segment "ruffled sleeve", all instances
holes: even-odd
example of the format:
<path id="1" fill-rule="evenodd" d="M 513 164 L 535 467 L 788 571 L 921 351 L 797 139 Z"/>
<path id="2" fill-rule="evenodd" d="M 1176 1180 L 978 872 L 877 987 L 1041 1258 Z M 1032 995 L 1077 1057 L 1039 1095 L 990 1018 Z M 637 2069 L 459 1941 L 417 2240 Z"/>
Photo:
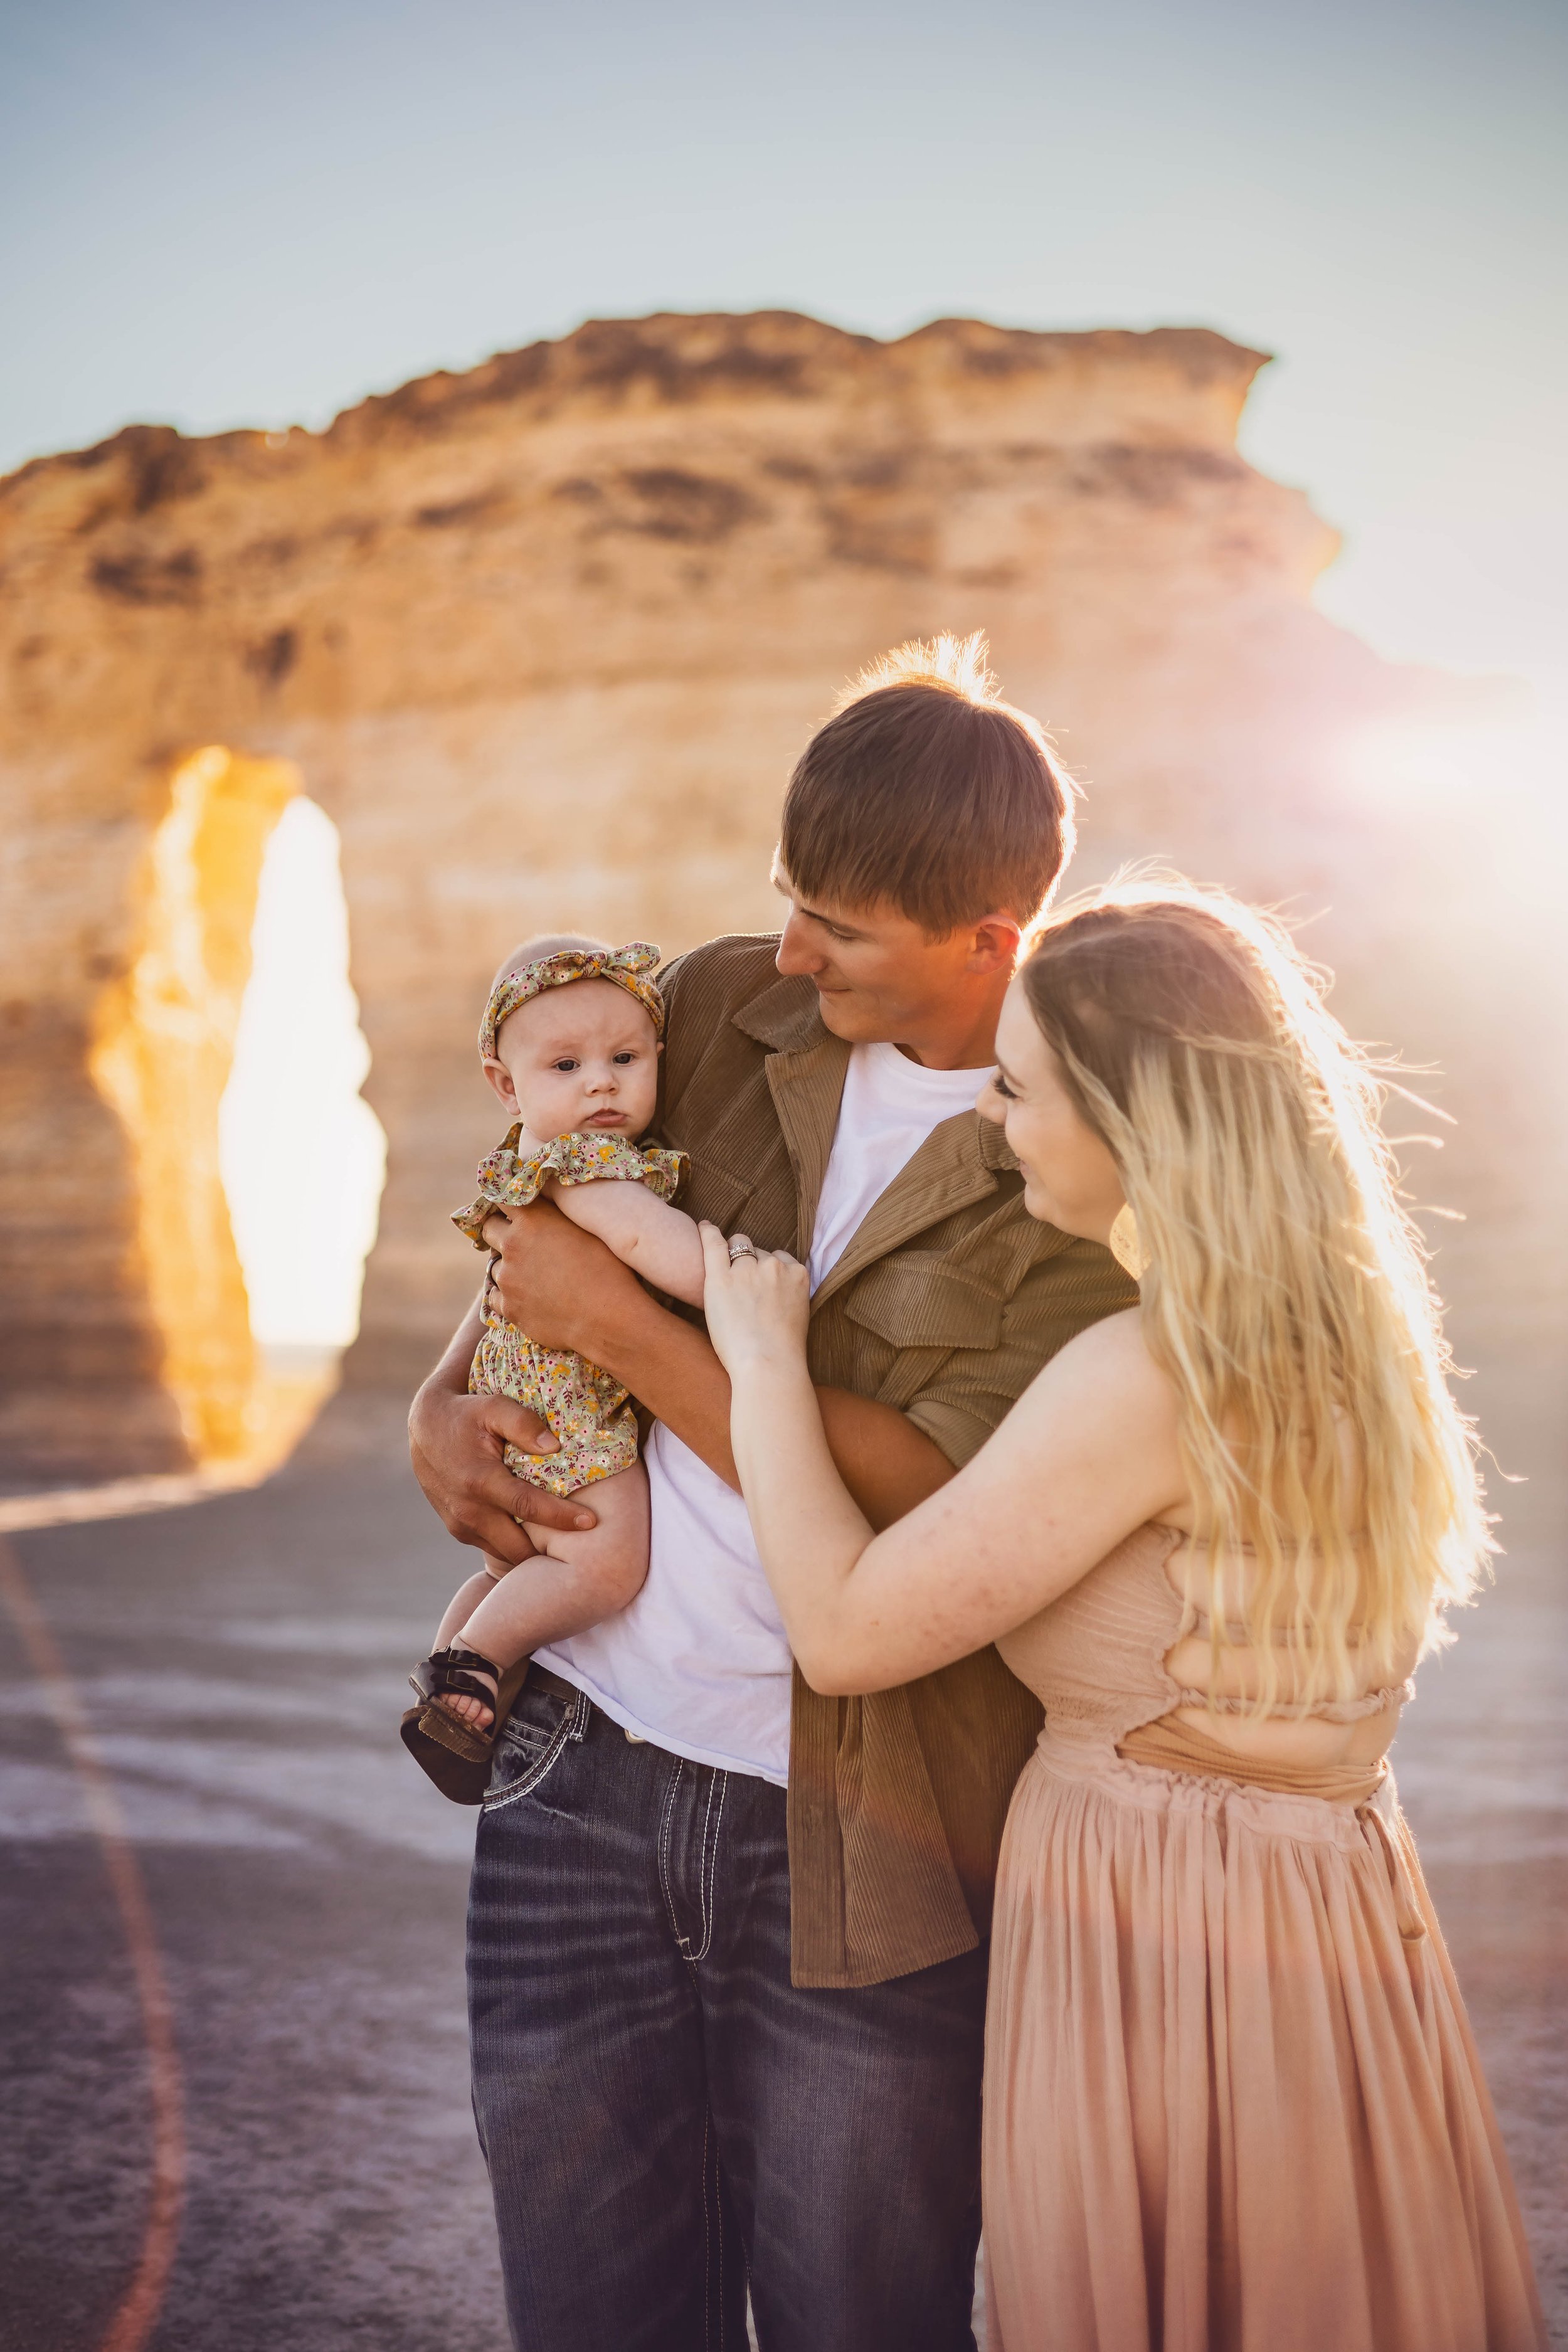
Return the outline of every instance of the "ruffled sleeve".
<path id="1" fill-rule="evenodd" d="M 481 1230 L 496 1209 L 531 1206 L 551 1177 L 565 1187 L 601 1181 L 642 1181 L 663 1200 L 673 1200 L 689 1165 L 686 1153 L 653 1147 L 644 1148 L 617 1137 L 578 1133 L 557 1138 L 535 1151 L 521 1154 L 517 1148 L 522 1130 L 520 1123 L 512 1127 L 503 1142 L 479 1164 L 477 1198 L 452 1216 L 452 1222 L 471 1239 L 477 1248 L 489 1255 Z"/>

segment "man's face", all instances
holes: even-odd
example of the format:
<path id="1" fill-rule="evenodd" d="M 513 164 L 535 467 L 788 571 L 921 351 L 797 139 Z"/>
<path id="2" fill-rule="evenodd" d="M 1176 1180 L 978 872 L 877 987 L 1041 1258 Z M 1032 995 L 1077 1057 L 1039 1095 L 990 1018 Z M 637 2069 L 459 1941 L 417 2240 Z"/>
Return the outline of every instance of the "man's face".
<path id="1" fill-rule="evenodd" d="M 931 939 L 918 922 L 887 904 L 856 908 L 821 896 L 800 898 L 784 866 L 775 859 L 773 879 L 788 906 L 776 961 L 781 974 L 809 977 L 817 990 L 822 1020 L 829 1031 L 848 1043 L 906 1043 L 920 1036 L 936 1013 L 958 992 L 975 962 L 975 930 L 965 927 L 944 938 Z M 1016 925 L 1008 926 L 1016 943 Z"/>

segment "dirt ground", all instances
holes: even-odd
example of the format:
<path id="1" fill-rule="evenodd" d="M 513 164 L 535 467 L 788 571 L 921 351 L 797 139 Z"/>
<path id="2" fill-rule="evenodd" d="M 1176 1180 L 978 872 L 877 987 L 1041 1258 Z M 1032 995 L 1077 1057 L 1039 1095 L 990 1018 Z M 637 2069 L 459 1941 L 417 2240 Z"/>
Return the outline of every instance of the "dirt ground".
<path id="1" fill-rule="evenodd" d="M 158 2352 L 505 2352 L 487 2186 L 468 2110 L 461 1923 L 472 1821 L 430 1790 L 395 1740 L 405 1675 L 463 1566 L 390 1450 L 382 1457 L 295 1467 L 254 1492 L 150 1516 L 14 1536 L 12 1555 L 69 1673 L 137 1865 L 171 1998 L 178 2080 L 165 2067 L 156 2116 L 150 2109 L 146 2030 L 110 1864 L 114 1815 L 85 1788 L 14 1622 L 0 1609 L 0 1950 L 5 2132 L 0 2137 L 0 2273 L 11 2352 L 97 2352 L 147 2249 L 153 2125 L 161 2115 L 165 2170 L 184 2156 L 184 2211 L 149 2344 Z M 1557 2345 L 1568 2343 L 1568 1598 L 1556 1557 L 1519 1549 L 1447 1657 L 1429 1664 L 1394 1753 L 1399 1780 L 1454 1951 L 1518 2175 Z"/>

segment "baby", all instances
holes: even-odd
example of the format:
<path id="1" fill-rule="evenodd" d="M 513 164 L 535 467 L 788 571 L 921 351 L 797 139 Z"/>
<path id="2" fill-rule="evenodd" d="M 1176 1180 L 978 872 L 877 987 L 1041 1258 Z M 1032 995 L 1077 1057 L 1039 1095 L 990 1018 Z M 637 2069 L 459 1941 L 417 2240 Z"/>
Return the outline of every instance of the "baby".
<path id="1" fill-rule="evenodd" d="M 660 958 L 657 948 L 638 941 L 616 950 L 584 938 L 560 935 L 527 940 L 504 961 L 492 988 L 479 1041 L 486 1078 L 514 1121 L 503 1143 L 479 1165 L 478 1197 L 453 1220 L 484 1252 L 483 1223 L 497 1212 L 547 1197 L 657 1288 L 695 1305 L 703 1297 L 703 1254 L 696 1223 L 669 1204 L 684 1172 L 684 1155 L 636 1143 L 654 1117 L 665 1005 L 651 975 Z M 468 1376 L 470 1391 L 510 1396 L 542 1415 L 558 1441 L 558 1451 L 539 1456 L 508 1444 L 505 1460 L 516 1475 L 563 1497 L 592 1484 L 596 1526 L 566 1532 L 520 1517 L 536 1551 L 514 1570 L 494 1557 L 458 1591 L 441 1621 L 434 1650 L 410 1678 L 420 1703 L 403 1717 L 403 1738 L 425 1770 L 457 1801 L 481 1801 L 498 1725 L 497 1694 L 506 1672 L 542 1645 L 583 1631 L 626 1607 L 645 1582 L 648 1552 L 648 1497 L 634 1410 L 615 1377 L 574 1353 L 547 1349 L 490 1312 Z"/>

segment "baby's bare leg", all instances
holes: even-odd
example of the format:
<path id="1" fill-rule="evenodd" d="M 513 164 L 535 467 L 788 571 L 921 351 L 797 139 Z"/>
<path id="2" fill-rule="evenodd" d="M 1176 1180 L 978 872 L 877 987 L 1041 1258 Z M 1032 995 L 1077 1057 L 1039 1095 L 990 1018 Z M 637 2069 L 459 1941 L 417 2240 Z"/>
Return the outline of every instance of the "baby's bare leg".
<path id="1" fill-rule="evenodd" d="M 527 1530 L 539 1550 L 497 1580 L 487 1574 L 470 1579 L 463 1592 L 483 1591 L 467 1621 L 452 1627 L 456 1600 L 443 1621 L 443 1636 L 476 1652 L 503 1671 L 542 1646 L 586 1630 L 626 1607 L 645 1582 L 648 1562 L 649 1509 L 646 1470 L 640 1462 L 591 1487 L 591 1504 L 598 1521 L 591 1530 L 565 1531 L 533 1524 Z M 451 1695 L 443 1702 L 479 1728 L 487 1727 L 492 1713 L 476 1699 Z"/>
<path id="2" fill-rule="evenodd" d="M 506 1564 L 497 1561 L 494 1565 L 474 1574 L 460 1586 L 444 1612 L 433 1647 L 437 1650 L 446 1647 L 468 1622 L 483 1601 L 494 1590 L 506 1571 Z"/>

